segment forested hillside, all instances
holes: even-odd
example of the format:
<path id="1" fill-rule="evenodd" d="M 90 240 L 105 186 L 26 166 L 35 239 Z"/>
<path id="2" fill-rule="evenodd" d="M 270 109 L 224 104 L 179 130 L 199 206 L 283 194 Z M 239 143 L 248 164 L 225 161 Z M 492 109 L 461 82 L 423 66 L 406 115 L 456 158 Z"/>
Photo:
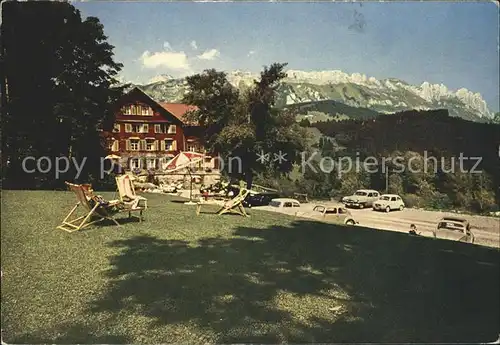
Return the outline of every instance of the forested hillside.
<path id="1" fill-rule="evenodd" d="M 499 155 L 500 139 L 500 125 L 479 123 L 448 116 L 447 109 L 434 111 L 408 111 L 397 113 L 391 116 L 380 116 L 374 119 L 318 122 L 312 125 L 321 131 L 323 135 L 335 138 L 336 144 L 346 148 L 340 152 L 332 145 L 320 145 L 323 155 L 373 157 L 402 157 L 407 161 L 412 157 L 413 166 L 423 166 L 425 157 L 435 157 L 437 162 L 429 158 L 427 162 L 427 171 L 419 172 L 404 171 L 395 173 L 388 162 L 390 191 L 406 195 L 407 202 L 430 207 L 453 207 L 482 212 L 498 208 L 500 196 L 500 159 Z M 362 172 L 347 175 L 340 179 L 324 179 L 320 184 L 331 184 L 331 188 L 340 192 L 363 186 L 381 189 L 385 187 L 385 173 L 368 174 Z M 309 174 L 302 182 L 307 184 L 308 180 L 320 178 Z"/>

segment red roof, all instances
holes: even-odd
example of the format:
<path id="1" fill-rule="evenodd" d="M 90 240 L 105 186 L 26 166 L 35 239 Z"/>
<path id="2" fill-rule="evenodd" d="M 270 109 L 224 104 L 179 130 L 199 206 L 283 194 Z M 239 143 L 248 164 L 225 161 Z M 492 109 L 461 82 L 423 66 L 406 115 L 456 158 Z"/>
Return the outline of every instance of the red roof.
<path id="1" fill-rule="evenodd" d="M 160 105 L 166 110 L 184 123 L 188 123 L 187 122 L 184 116 L 188 111 L 196 110 L 199 109 L 195 106 L 186 104 L 179 103 L 175 103 L 159 102 Z"/>

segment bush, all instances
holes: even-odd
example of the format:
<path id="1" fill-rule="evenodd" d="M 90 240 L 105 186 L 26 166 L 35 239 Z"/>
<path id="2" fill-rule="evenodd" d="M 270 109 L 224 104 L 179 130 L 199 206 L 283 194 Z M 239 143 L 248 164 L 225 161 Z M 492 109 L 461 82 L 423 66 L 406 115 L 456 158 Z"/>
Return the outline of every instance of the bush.
<path id="1" fill-rule="evenodd" d="M 406 207 L 410 208 L 417 207 L 421 207 L 422 202 L 420 197 L 414 194 L 405 194 L 407 195 L 403 195 L 402 198 L 406 206 Z"/>
<path id="2" fill-rule="evenodd" d="M 434 193 L 429 199 L 425 200 L 425 204 L 429 207 L 435 209 L 450 209 L 452 206 L 452 201 L 449 196 L 443 193 Z"/>

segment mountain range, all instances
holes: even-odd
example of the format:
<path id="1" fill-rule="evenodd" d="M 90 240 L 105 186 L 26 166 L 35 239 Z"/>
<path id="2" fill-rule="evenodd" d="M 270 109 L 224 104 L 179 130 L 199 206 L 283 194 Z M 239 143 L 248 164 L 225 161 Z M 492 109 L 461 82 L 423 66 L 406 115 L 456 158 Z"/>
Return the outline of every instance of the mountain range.
<path id="1" fill-rule="evenodd" d="M 343 118 L 359 117 L 359 113 L 363 117 L 368 117 L 413 109 L 417 110 L 448 109 L 450 115 L 468 120 L 480 122 L 491 122 L 494 115 L 488 108 L 487 104 L 479 93 L 475 93 L 464 88 L 454 91 L 442 84 L 432 84 L 426 81 L 420 85 L 412 85 L 404 81 L 393 78 L 379 80 L 359 73 L 349 74 L 337 70 L 309 72 L 296 70 L 288 70 L 286 78 L 284 78 L 277 91 L 277 107 L 295 107 L 301 110 L 304 116 L 311 112 L 327 116 L 339 116 Z M 185 78 L 174 78 L 169 75 L 160 75 L 153 78 L 147 83 L 143 85 L 132 85 L 140 88 L 151 97 L 158 101 L 173 102 L 180 102 L 187 91 L 187 84 Z M 227 78 L 232 85 L 240 89 L 248 87 L 252 84 L 254 80 L 259 79 L 259 74 L 236 70 L 227 73 Z"/>

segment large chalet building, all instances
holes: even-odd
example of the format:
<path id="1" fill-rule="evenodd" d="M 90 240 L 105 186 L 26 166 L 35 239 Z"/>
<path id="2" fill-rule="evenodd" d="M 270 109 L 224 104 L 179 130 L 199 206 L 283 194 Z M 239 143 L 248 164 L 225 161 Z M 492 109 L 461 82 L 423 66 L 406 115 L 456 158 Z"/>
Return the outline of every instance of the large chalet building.
<path id="1" fill-rule="evenodd" d="M 201 137 L 203 130 L 200 126 L 188 122 L 185 118 L 185 113 L 196 108 L 185 104 L 157 102 L 136 87 L 121 97 L 116 106 L 114 127 L 112 132 L 105 132 L 108 144 L 109 152 L 120 157 L 120 164 L 127 170 L 135 171 L 152 170 L 161 171 L 166 168 L 166 163 L 182 151 L 188 151 L 206 153 L 205 162 L 199 167 L 212 169 L 216 168 L 216 161 L 205 149 L 201 143 Z"/>

